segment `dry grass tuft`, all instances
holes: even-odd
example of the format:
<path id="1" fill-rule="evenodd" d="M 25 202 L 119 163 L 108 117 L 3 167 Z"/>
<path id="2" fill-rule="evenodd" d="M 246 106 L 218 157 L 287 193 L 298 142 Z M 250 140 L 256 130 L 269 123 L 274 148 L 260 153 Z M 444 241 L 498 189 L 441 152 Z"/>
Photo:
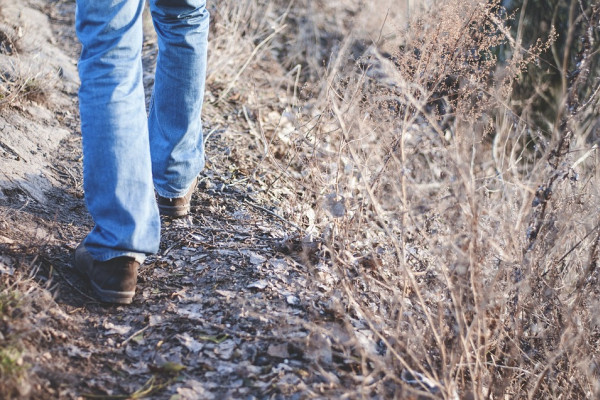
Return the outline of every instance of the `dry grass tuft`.
<path id="1" fill-rule="evenodd" d="M 8 106 L 17 106 L 23 102 L 34 101 L 39 103 L 45 101 L 47 93 L 53 86 L 54 77 L 46 73 L 27 71 L 23 71 L 18 68 L 10 71 L 6 70 L 0 74 L 0 108 Z"/>
<path id="2" fill-rule="evenodd" d="M 41 386 L 47 384 L 45 379 L 55 373 L 46 363 L 52 363 L 50 354 L 44 354 L 48 343 L 59 345 L 68 335 L 70 317 L 63 312 L 55 302 L 52 294 L 56 288 L 56 283 L 51 279 L 52 265 L 48 278 L 40 270 L 48 267 L 45 255 L 49 253 L 46 244 L 39 240 L 22 246 L 0 244 L 0 392 L 6 398 L 38 398 L 50 388 Z"/>
<path id="3" fill-rule="evenodd" d="M 31 292 L 36 290 L 35 286 L 25 280 L 6 274 L 8 273 L 16 273 L 0 260 L 1 273 L 0 278 L 0 393 L 11 398 L 27 398 L 31 391 L 32 380 L 29 374 L 29 367 L 25 359 L 32 354 L 24 342 L 27 338 L 33 325 L 30 320 L 32 305 L 31 299 L 36 295 Z"/>
<path id="4" fill-rule="evenodd" d="M 20 106 L 25 102 L 32 101 L 40 103 L 45 101 L 49 92 L 58 84 L 58 74 L 49 68 L 43 61 L 35 60 L 35 56 L 31 58 L 30 44 L 23 45 L 22 41 L 29 40 L 26 36 L 30 35 L 35 38 L 40 37 L 23 30 L 22 26 L 2 14 L 0 9 L 0 108 Z M 22 60 L 21 53 L 23 49 L 27 60 Z"/>

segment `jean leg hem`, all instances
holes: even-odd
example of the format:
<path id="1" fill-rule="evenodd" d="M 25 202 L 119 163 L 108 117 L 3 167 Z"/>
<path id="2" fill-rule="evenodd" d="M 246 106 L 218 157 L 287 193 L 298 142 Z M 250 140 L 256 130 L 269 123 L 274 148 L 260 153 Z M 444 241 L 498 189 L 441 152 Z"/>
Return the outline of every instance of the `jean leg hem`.
<path id="1" fill-rule="evenodd" d="M 171 192 L 163 190 L 155 186 L 155 190 L 158 195 L 164 198 L 169 198 L 171 199 L 184 197 L 188 192 L 192 186 L 194 184 L 195 180 L 189 185 L 188 185 L 186 189 L 180 192 Z"/>
<path id="2" fill-rule="evenodd" d="M 100 250 L 92 248 L 86 246 L 86 248 L 91 255 L 93 259 L 100 262 L 104 262 L 118 257 L 130 257 L 134 259 L 141 264 L 143 264 L 146 258 L 146 254 L 128 251 L 109 250 L 109 251 L 104 250 Z"/>

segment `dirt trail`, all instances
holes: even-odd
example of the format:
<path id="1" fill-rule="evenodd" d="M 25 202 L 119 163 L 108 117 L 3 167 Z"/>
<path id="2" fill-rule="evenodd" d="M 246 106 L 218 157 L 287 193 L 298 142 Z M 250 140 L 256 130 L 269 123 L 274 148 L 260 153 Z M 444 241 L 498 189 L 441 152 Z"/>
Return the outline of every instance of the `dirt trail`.
<path id="1" fill-rule="evenodd" d="M 340 379 L 328 370 L 335 370 L 336 357 L 326 336 L 308 332 L 307 321 L 327 315 L 332 300 L 323 297 L 328 290 L 312 281 L 312 273 L 327 278 L 328 270 L 304 265 L 295 250 L 296 227 L 278 216 L 277 203 L 285 200 L 277 186 L 267 187 L 268 170 L 253 150 L 256 140 L 242 130 L 243 116 L 232 106 L 223 107 L 207 104 L 205 111 L 208 162 L 192 205 L 191 217 L 181 220 L 163 220 L 162 248 L 141 267 L 137 293 L 131 306 L 104 306 L 90 296 L 90 288 L 72 271 L 69 261 L 73 249 L 92 226 L 83 201 L 74 65 L 77 49 L 73 28 L 74 3 L 69 1 L 50 2 L 20 0 L 12 5 L 37 17 L 48 29 L 43 43 L 31 48 L 40 58 L 59 53 L 63 64 L 54 87 L 47 90 L 43 98 L 23 101 L 17 106 L 4 108 L 0 113 L 3 125 L 1 162 L 4 179 L 0 201 L 0 270 L 1 274 L 35 273 L 34 282 L 54 295 L 37 301 L 28 317 L 35 331 L 24 339 L 29 344 L 32 385 L 30 395 L 39 398 L 75 398 L 92 395 L 104 398 L 150 397 L 158 399 L 303 398 Z M 147 87 L 152 84 L 152 64 L 156 51 L 156 41 L 149 34 L 144 46 Z M 47 131 L 45 148 L 35 154 L 20 157 L 15 154 L 27 149 Z M 7 1 L 0 6 L 6 22 Z M 23 51 L 19 58 L 25 63 L 28 53 Z M 309 312 L 322 307 L 321 316 Z M 47 61 L 56 70 L 56 58 Z"/>

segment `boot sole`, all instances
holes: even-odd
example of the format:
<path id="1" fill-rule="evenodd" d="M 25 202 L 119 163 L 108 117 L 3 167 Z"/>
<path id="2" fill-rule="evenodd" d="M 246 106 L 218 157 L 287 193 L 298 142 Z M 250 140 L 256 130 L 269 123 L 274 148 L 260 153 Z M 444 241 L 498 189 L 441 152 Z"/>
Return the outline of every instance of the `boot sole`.
<path id="1" fill-rule="evenodd" d="M 170 217 L 183 217 L 188 215 L 190 211 L 190 206 L 181 206 L 177 207 L 167 206 L 159 206 L 159 211 L 160 215 Z"/>
<path id="2" fill-rule="evenodd" d="M 99 299 L 103 302 L 109 303 L 124 304 L 131 304 L 134 296 L 136 292 L 113 291 L 100 288 L 94 281 L 90 279 L 90 283 L 94 292 Z"/>

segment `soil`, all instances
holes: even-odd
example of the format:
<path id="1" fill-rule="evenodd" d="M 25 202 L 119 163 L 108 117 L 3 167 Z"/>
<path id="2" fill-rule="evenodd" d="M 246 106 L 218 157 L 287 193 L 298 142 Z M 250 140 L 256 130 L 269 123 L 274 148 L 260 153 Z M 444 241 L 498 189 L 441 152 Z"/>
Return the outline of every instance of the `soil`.
<path id="1" fill-rule="evenodd" d="M 257 139 L 248 134 L 240 104 L 206 104 L 204 115 L 207 140 L 207 166 L 202 174 L 189 217 L 176 220 L 163 219 L 161 249 L 141 267 L 136 295 L 131 306 L 102 305 L 92 295 L 88 284 L 73 272 L 70 262 L 72 251 L 93 225 L 86 210 L 82 188 L 81 143 L 78 118 L 76 61 L 78 49 L 73 27 L 74 1 L 17 0 L 0 2 L 4 29 L 22 38 L 18 58 L 21 68 L 31 67 L 52 84 L 34 96 L 25 97 L 0 109 L 0 164 L 0 275 L 28 278 L 42 295 L 30 300 L 32 308 L 22 317 L 32 324 L 22 338 L 27 347 L 25 363 L 30 366 L 29 382 L 20 389 L 20 396 L 38 398 L 154 398 L 158 399 L 291 398 L 320 397 L 329 387 L 343 384 L 344 376 L 336 371 L 352 371 L 358 362 L 336 353 L 329 338 L 310 327 L 313 320 L 329 320 L 329 332 L 336 332 L 335 301 L 329 295 L 333 278 L 326 268 L 315 261 L 319 251 L 318 244 L 300 242 L 301 230 L 283 217 L 279 207 L 285 202 L 286 188 L 273 184 L 274 174 L 259 156 Z M 144 44 L 145 85 L 151 87 L 156 40 L 149 31 Z M 2 64 L 17 57 L 4 51 Z"/>

